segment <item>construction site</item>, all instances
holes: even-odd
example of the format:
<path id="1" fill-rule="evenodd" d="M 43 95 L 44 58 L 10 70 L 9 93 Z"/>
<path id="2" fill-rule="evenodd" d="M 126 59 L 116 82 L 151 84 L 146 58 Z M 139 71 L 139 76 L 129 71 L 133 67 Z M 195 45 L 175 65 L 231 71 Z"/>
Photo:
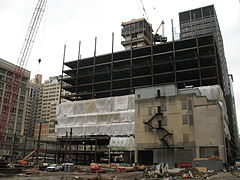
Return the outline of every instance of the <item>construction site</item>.
<path id="1" fill-rule="evenodd" d="M 95 42 L 94 56 L 81 59 L 79 43 L 79 57 L 70 61 L 65 60 L 66 45 L 63 54 L 62 75 L 55 78 L 60 81 L 59 99 L 55 99 L 56 109 L 51 105 L 52 119 L 48 122 L 43 119 L 37 122 L 37 114 L 31 114 L 35 117 L 34 126 L 29 123 L 28 131 L 23 128 L 25 112 L 20 118 L 12 117 L 11 113 L 18 111 L 21 107 L 12 108 L 17 100 L 19 90 L 25 98 L 28 91 L 22 91 L 26 84 L 21 84 L 24 76 L 26 82 L 30 76 L 24 67 L 41 20 L 47 2 L 39 0 L 33 16 L 29 29 L 19 60 L 20 64 L 13 71 L 11 85 L 3 94 L 0 105 L 1 115 L 0 134 L 2 158 L 0 172 L 5 175 L 20 174 L 28 174 L 23 178 L 33 176 L 58 178 L 68 176 L 73 179 L 136 179 L 170 177 L 177 179 L 186 178 L 197 178 L 228 179 L 240 177 L 238 170 L 240 166 L 238 160 L 239 156 L 237 120 L 234 96 L 232 88 L 233 78 L 228 72 L 221 33 L 214 5 L 207 6 L 179 13 L 180 31 L 180 38 L 168 40 L 164 33 L 164 19 L 154 34 L 152 26 L 145 18 L 133 19 L 121 24 L 122 44 L 126 50 L 114 52 L 114 34 L 112 34 L 112 53 L 96 55 L 96 37 Z M 52 140 L 45 138 L 47 132 L 51 133 Z M 17 129 L 11 132 L 11 126 Z M 8 69 L 9 64 L 3 61 Z M 37 86 L 32 86 L 39 92 Z M 23 103 L 26 99 L 22 98 Z M 33 102 L 37 100 L 32 98 Z"/>

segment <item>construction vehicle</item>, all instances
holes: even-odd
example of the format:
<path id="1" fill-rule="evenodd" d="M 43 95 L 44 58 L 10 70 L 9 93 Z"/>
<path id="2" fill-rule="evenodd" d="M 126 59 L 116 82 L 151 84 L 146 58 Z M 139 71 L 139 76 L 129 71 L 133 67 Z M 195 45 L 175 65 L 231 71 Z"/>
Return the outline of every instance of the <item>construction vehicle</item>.
<path id="1" fill-rule="evenodd" d="M 151 166 L 150 168 L 146 169 L 144 173 L 146 177 L 151 178 L 156 178 L 165 176 L 166 178 L 169 174 L 168 169 L 168 163 L 159 163 L 159 164 Z"/>
<path id="2" fill-rule="evenodd" d="M 163 42 L 167 42 L 167 37 L 164 36 L 164 25 L 165 23 L 163 19 L 156 31 L 154 35 L 153 36 L 154 45 L 157 41 L 158 42 L 163 43 Z M 162 34 L 160 35 L 159 36 L 158 32 L 161 27 L 162 27 Z"/>
<path id="3" fill-rule="evenodd" d="M 19 161 L 18 162 L 22 164 L 25 164 L 29 162 L 27 161 L 29 157 L 30 159 L 31 155 L 33 155 L 36 151 L 37 150 L 33 150 L 33 151 L 29 153 L 29 154 Z"/>
<path id="4" fill-rule="evenodd" d="M 11 85 L 10 83 L 9 89 L 5 91 L 3 104 L 0 116 L 0 146 L 2 150 L 4 147 L 5 135 L 6 137 L 8 123 L 10 116 L 12 110 L 18 97 L 21 80 L 25 70 L 28 60 L 30 56 L 33 45 L 42 19 L 43 15 L 45 11 L 47 0 L 38 0 L 37 4 L 30 22 L 26 36 L 17 62 L 17 65 L 12 76 Z"/>

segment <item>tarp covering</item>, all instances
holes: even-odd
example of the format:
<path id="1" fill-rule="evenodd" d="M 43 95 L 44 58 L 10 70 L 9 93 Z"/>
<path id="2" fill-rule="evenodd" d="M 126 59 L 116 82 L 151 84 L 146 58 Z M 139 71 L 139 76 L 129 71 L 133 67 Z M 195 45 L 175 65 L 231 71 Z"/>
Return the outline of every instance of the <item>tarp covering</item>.
<path id="1" fill-rule="evenodd" d="M 110 142 L 109 144 L 111 149 L 114 150 L 127 150 L 131 151 L 134 150 L 134 144 L 135 142 L 133 137 L 131 136 L 129 137 L 111 137 Z"/>
<path id="2" fill-rule="evenodd" d="M 128 135 L 134 134 L 135 109 L 135 100 L 134 95 L 126 95 L 128 96 L 111 97 L 99 99 L 88 100 L 72 102 L 65 102 L 60 104 L 57 109 L 57 118 L 58 124 L 56 128 L 57 130 L 58 136 L 65 136 L 66 132 L 70 132 L 70 128 L 72 128 L 73 136 L 96 135 L 109 135 L 113 136 L 122 135 Z"/>

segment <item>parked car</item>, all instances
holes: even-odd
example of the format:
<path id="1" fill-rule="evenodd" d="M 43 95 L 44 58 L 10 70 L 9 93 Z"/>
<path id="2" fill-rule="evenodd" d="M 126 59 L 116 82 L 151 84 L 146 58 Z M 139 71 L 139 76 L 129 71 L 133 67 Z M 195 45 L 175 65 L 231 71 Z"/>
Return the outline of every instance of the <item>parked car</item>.
<path id="1" fill-rule="evenodd" d="M 58 171 L 62 170 L 62 166 L 58 166 L 57 164 L 50 164 L 52 165 L 48 166 L 46 170 L 49 172 L 54 171 Z"/>

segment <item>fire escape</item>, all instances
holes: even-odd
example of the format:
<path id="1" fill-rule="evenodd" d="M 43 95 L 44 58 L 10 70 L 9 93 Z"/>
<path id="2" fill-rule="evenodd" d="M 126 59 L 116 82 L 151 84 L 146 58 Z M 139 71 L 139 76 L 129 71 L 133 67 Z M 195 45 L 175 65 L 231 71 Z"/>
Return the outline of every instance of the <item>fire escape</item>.
<path id="1" fill-rule="evenodd" d="M 170 148 L 169 141 L 168 143 L 167 137 L 172 137 L 173 134 L 171 133 L 166 129 L 162 126 L 163 112 L 162 114 L 161 106 L 158 106 L 158 111 L 148 120 L 143 122 L 144 124 L 148 126 L 153 130 L 153 129 L 157 130 L 163 134 L 161 138 L 160 139 L 163 144 L 164 145 L 168 148 Z M 153 120 L 156 119 L 158 118 L 156 117 L 160 117 L 161 119 L 162 120 L 158 120 L 158 124 L 157 126 L 153 124 Z"/>

